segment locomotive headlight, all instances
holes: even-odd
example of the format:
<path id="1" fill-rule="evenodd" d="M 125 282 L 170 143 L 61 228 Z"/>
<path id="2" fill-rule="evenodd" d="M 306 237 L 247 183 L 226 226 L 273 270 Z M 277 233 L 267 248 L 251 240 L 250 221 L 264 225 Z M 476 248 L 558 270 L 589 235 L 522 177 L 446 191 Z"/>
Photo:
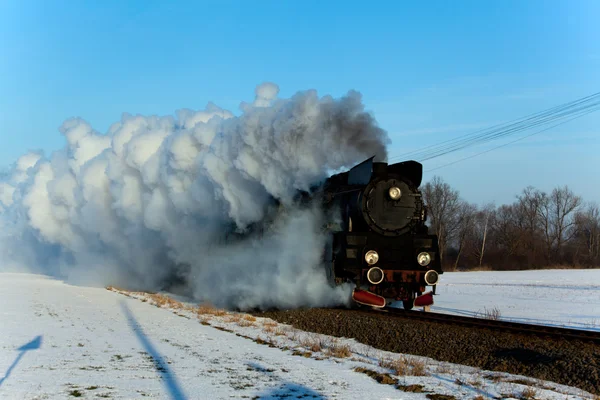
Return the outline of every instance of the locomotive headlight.
<path id="1" fill-rule="evenodd" d="M 381 283 L 384 279 L 384 272 L 378 267 L 371 267 L 367 272 L 367 277 L 368 281 L 372 284 L 377 284 Z"/>
<path id="2" fill-rule="evenodd" d="M 422 266 L 426 266 L 430 264 L 431 260 L 431 257 L 429 253 L 425 252 L 422 252 L 418 254 L 417 259 L 418 263 Z"/>
<path id="3" fill-rule="evenodd" d="M 432 270 L 430 270 L 425 273 L 424 278 L 426 284 L 432 286 L 436 285 L 438 283 L 439 279 L 439 275 L 436 271 Z"/>
<path id="4" fill-rule="evenodd" d="M 379 259 L 379 256 L 377 252 L 373 250 L 369 250 L 365 255 L 365 261 L 366 261 L 368 265 L 373 265 L 377 263 Z"/>
<path id="5" fill-rule="evenodd" d="M 392 200 L 396 200 L 400 199 L 401 195 L 401 191 L 400 188 L 393 186 L 395 187 L 391 187 L 388 192 L 390 197 Z"/>

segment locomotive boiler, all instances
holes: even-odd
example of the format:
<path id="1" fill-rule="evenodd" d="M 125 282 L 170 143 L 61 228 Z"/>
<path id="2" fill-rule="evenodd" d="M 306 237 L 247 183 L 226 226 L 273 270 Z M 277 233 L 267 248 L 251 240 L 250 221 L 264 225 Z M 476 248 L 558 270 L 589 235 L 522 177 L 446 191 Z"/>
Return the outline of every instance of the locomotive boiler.
<path id="1" fill-rule="evenodd" d="M 345 172 L 331 176 L 319 187 L 324 209 L 335 213 L 334 223 L 329 223 L 327 230 L 329 238 L 324 254 L 324 263 L 331 285 L 337 285 L 348 281 L 356 284 L 353 294 L 353 301 L 375 307 L 384 307 L 395 301 L 401 301 L 405 309 L 432 304 L 436 286 L 442 273 L 437 236 L 429 234 L 426 224 L 427 212 L 419 187 L 422 179 L 422 164 L 415 161 L 406 161 L 389 165 L 383 162 L 375 162 L 371 158 Z M 433 287 L 432 291 L 425 293 L 427 286 Z"/>

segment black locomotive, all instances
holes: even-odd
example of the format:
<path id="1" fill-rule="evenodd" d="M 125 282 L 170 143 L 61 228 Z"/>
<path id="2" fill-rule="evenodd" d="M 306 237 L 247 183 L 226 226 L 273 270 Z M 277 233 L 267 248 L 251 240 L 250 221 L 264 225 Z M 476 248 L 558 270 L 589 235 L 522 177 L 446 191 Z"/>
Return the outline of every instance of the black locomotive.
<path id="1" fill-rule="evenodd" d="M 357 285 L 353 295 L 355 302 L 377 307 L 383 307 L 394 301 L 402 301 L 405 309 L 410 309 L 415 305 L 424 306 L 432 304 L 435 287 L 442 273 L 437 236 L 429 234 L 426 224 L 427 212 L 419 188 L 422 178 L 422 164 L 415 161 L 407 161 L 389 165 L 383 162 L 375 162 L 370 158 L 347 171 L 329 177 L 318 189 L 325 210 L 334 213 L 336 223 L 328 224 L 329 241 L 324 253 L 324 259 L 330 281 L 333 285 L 351 281 Z M 433 292 L 424 293 L 427 286 L 433 286 Z"/>

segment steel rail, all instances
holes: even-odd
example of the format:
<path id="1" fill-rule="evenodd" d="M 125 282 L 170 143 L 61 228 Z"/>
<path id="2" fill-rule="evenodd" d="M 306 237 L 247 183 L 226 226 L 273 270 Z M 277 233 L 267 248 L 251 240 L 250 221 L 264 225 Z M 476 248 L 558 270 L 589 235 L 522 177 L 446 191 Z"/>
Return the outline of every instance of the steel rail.
<path id="1" fill-rule="evenodd" d="M 400 318 L 412 319 L 454 325 L 503 331 L 512 333 L 557 339 L 576 340 L 600 344 L 600 331 L 583 330 L 571 328 L 529 324 L 508 321 L 461 316 L 429 312 L 413 311 L 391 308 L 388 307 L 383 309 L 363 308 L 359 308 L 358 310 L 370 313 L 377 314 L 387 313 L 392 316 Z"/>

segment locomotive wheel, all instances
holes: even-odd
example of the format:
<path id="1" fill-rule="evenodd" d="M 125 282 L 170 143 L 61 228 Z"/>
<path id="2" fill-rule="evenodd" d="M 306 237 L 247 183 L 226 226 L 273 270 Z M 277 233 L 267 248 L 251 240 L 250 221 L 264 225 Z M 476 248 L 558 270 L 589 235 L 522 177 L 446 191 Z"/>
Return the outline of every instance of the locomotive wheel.
<path id="1" fill-rule="evenodd" d="M 414 304 L 414 300 L 403 300 L 403 308 L 406 310 L 411 310 L 413 308 Z"/>

